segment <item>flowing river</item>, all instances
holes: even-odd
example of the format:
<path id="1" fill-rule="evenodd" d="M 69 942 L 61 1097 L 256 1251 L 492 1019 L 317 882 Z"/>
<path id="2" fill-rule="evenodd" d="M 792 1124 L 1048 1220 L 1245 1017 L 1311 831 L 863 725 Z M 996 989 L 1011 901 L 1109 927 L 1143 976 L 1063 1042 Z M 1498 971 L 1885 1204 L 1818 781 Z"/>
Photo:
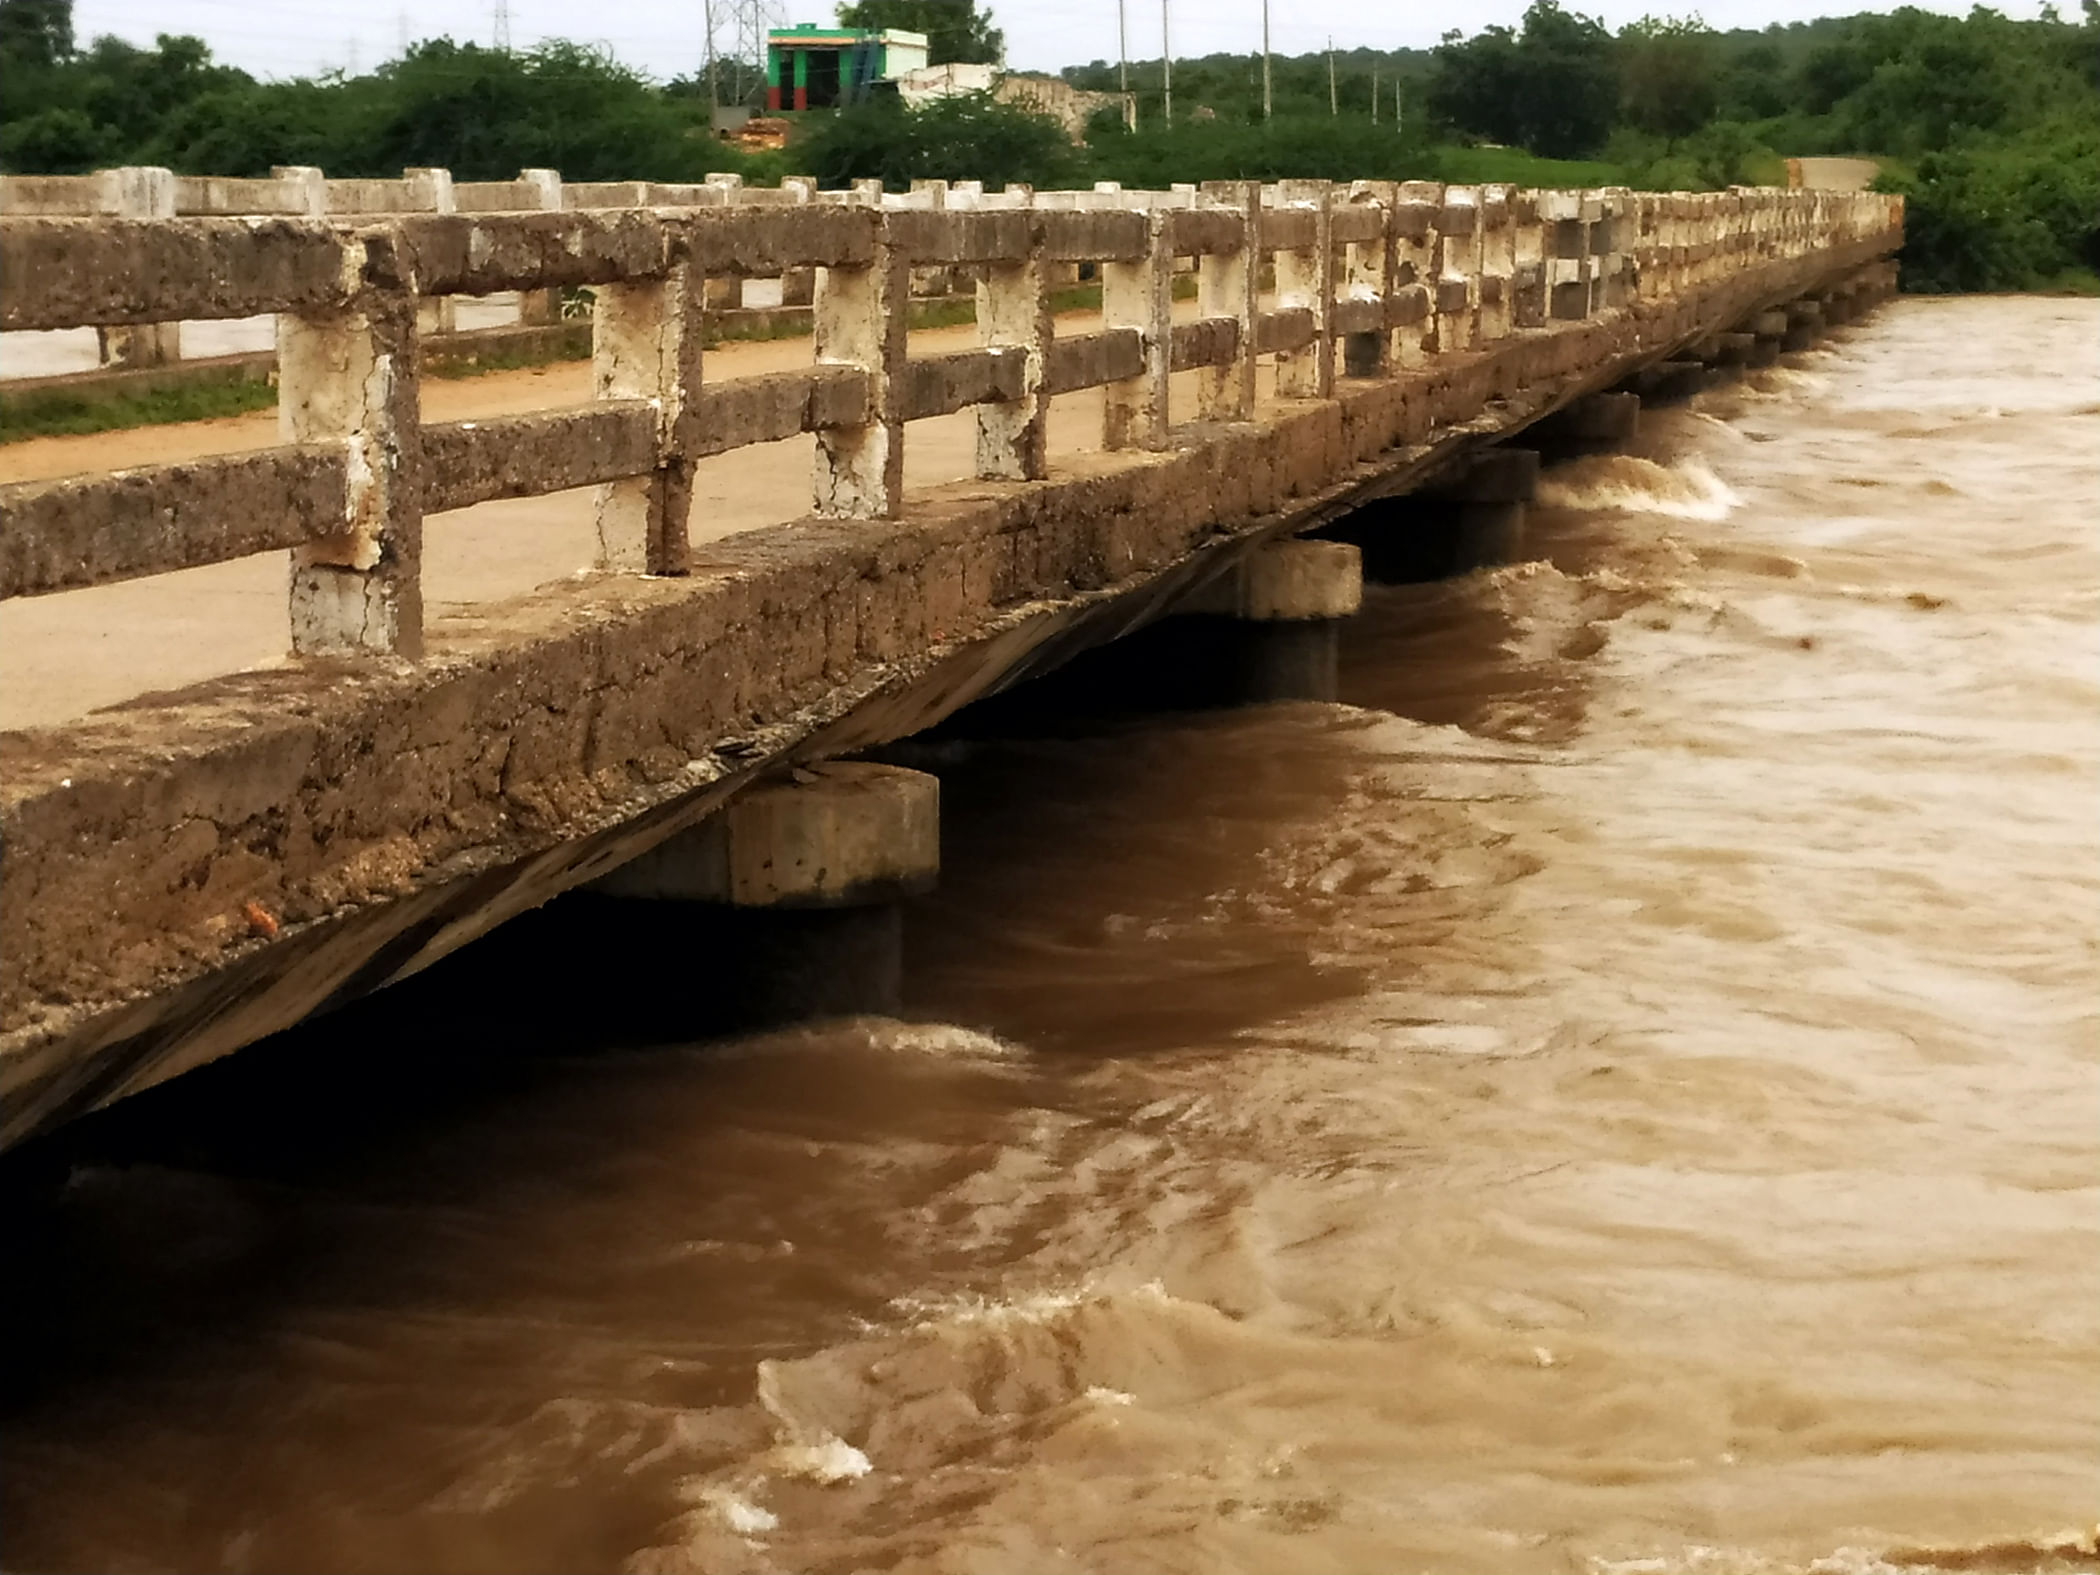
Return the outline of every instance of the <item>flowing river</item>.
<path id="1" fill-rule="evenodd" d="M 1373 589 L 1344 646 L 1344 704 L 1095 720 L 909 746 L 944 781 L 945 886 L 912 910 L 911 1022 L 840 1022 L 725 1044 L 514 1058 L 485 1043 L 403 1059 L 372 1011 L 369 1077 L 354 1050 L 293 1078 L 282 1046 L 201 1074 L 250 1118 L 210 1121 L 173 1096 L 48 1197 L 16 1201 L 0 1443 L 0 1561 L 9 1571 L 1246 1572 L 2094 1571 L 2100 1467 L 2100 301 L 1898 301 L 1828 346 L 1647 420 L 1638 450 L 1549 470 L 1531 530 L 1541 561 L 1429 586 Z M 567 981 L 563 988 L 706 988 L 703 958 L 690 981 Z"/>

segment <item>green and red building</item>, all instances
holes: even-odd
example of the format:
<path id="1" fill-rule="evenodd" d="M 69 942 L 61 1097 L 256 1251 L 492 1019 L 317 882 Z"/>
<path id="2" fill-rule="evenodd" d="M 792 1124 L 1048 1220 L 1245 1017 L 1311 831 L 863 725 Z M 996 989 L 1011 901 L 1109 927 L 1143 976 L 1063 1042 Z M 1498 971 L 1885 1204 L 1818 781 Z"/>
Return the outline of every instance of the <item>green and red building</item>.
<path id="1" fill-rule="evenodd" d="M 888 80 L 927 65 L 928 41 L 926 34 L 895 29 L 867 30 L 803 24 L 767 32 L 767 109 L 774 112 L 829 108 L 860 102 L 876 81 Z"/>

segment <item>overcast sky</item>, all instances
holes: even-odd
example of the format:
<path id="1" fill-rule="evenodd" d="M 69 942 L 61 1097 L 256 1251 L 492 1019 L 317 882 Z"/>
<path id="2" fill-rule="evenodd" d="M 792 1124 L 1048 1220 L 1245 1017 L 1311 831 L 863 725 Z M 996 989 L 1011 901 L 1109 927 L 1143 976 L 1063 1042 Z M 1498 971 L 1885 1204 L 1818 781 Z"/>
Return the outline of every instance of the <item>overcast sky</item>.
<path id="1" fill-rule="evenodd" d="M 269 5 L 242 0 L 76 0 L 75 31 L 81 40 L 107 32 L 145 45 L 158 32 L 194 33 L 207 41 L 218 58 L 262 76 L 289 77 L 343 69 L 365 70 L 399 52 L 404 39 L 446 35 L 485 43 L 491 41 L 495 0 L 422 0 L 419 4 Z M 616 6 L 587 7 L 546 0 L 509 0 L 511 43 L 520 49 L 549 36 L 602 42 L 629 64 L 663 79 L 691 72 L 705 52 L 699 0 L 628 0 Z M 1323 48 L 1331 35 L 1337 47 L 1427 47 L 1452 25 L 1470 32 L 1486 24 L 1516 22 L 1528 0 L 1490 0 L 1470 6 L 1394 5 L 1388 0 L 1272 0 L 1272 48 L 1281 55 Z M 1045 71 L 1117 54 L 1117 0 L 996 0 L 991 8 L 1008 41 L 1010 66 Z M 1861 9 L 1887 10 L 1892 4 L 1817 0 L 1710 0 L 1696 7 L 1659 0 L 1574 0 L 1573 9 L 1598 12 L 1614 28 L 1643 14 L 1697 12 L 1714 28 L 1757 26 Z M 1259 48 L 1261 0 L 1170 0 L 1173 52 L 1178 56 Z M 1128 0 L 1131 57 L 1158 58 L 1161 26 L 1160 0 Z M 785 21 L 832 22 L 832 0 L 807 5 L 771 0 Z M 2041 0 L 2009 0 L 1999 8 L 2020 18 L 2038 15 Z M 1967 4 L 1927 2 L 1929 9 L 1964 12 Z"/>

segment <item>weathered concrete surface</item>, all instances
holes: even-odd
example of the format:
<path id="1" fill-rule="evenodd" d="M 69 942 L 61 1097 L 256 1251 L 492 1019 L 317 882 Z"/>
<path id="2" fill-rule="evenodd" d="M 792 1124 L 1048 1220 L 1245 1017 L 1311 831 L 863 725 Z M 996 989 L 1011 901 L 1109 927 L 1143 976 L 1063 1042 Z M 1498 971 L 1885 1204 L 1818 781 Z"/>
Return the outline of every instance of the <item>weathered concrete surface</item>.
<path id="1" fill-rule="evenodd" d="M 369 659 L 239 675 L 53 731 L 0 737 L 1 941 L 9 962 L 0 992 L 0 1136 L 10 1140 L 229 1051 L 326 1003 L 416 969 L 513 914 L 608 871 L 701 819 L 775 760 L 822 757 L 896 737 L 1156 616 L 1255 543 L 1416 486 L 1460 453 L 1690 343 L 1859 268 L 1893 244 L 1893 237 L 1746 272 L 1668 301 L 1442 356 L 1413 376 L 1339 385 L 1336 398 L 1291 404 L 1267 421 L 1184 429 L 1176 449 L 1083 456 L 1039 482 L 958 483 L 917 499 L 905 520 L 806 521 L 697 549 L 689 578 L 585 580 L 432 626 L 422 664 Z"/>
<path id="2" fill-rule="evenodd" d="M 594 884 L 593 889 L 607 896 L 724 904 L 747 908 L 832 908 L 883 903 L 933 890 L 940 868 L 939 781 L 930 774 L 863 761 L 828 761 L 802 767 L 738 795 L 723 812 L 669 839 Z"/>
<path id="3" fill-rule="evenodd" d="M 1361 551 L 1351 543 L 1301 540 L 1273 540 L 1242 556 L 1230 571 L 1183 604 L 1183 611 L 1261 622 L 1324 621 L 1349 617 L 1361 609 L 1363 580 Z"/>

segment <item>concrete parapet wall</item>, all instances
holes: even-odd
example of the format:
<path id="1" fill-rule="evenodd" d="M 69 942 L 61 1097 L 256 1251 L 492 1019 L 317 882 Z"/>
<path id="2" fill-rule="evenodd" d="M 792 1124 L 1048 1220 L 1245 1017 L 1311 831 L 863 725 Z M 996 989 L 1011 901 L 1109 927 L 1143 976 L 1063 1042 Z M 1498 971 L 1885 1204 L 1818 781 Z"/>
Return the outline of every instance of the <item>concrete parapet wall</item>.
<path id="1" fill-rule="evenodd" d="M 294 553 L 297 661 L 51 730 L 0 736 L 0 1142 L 121 1096 L 430 960 L 512 913 L 601 875 L 703 817 L 769 759 L 834 753 L 908 732 L 1026 670 L 1112 602 L 1170 603 L 1171 582 L 1207 557 L 1417 483 L 1466 445 L 1873 263 L 1900 243 L 1900 205 L 1882 196 L 1762 193 L 1708 199 L 1372 186 L 1131 195 L 1127 207 L 1032 203 L 976 212 L 847 200 L 766 207 L 411 215 L 365 224 L 306 218 L 0 221 L 4 326 L 49 326 L 281 311 L 295 340 L 299 405 L 282 447 L 245 456 L 0 490 L 0 594 L 32 594 L 282 547 Z M 417 304 L 424 291 L 537 289 L 597 284 L 601 399 L 574 410 L 427 427 L 416 416 Z M 599 486 L 608 572 L 423 628 L 417 570 L 423 512 L 581 485 Z M 698 299 L 709 274 L 819 267 L 810 369 L 713 385 L 700 376 Z M 801 431 L 818 433 L 812 519 L 692 549 L 682 512 L 695 458 Z M 988 268 L 978 350 L 909 359 L 902 326 L 912 265 L 961 258 Z M 981 411 L 977 481 L 904 498 L 900 462 L 911 419 L 970 406 Z M 1047 327 L 1048 258 L 1089 255 L 1123 269 L 1109 329 L 1060 346 Z M 1045 390 L 1112 386 L 1103 451 L 1048 465 L 1039 440 Z M 1491 279 L 1519 276 L 1531 254 L 1557 294 L 1552 318 L 1529 330 L 1501 320 Z M 1287 402 L 1255 421 L 1252 363 L 1262 341 L 1293 362 Z M 1199 257 L 1199 321 L 1172 325 L 1160 309 L 1176 255 Z M 1685 224 L 1683 261 L 1640 267 L 1638 239 Z M 1172 367 L 1207 368 L 1196 408 L 1168 408 Z M 1264 314 L 1254 284 L 1271 254 L 1284 300 Z"/>

